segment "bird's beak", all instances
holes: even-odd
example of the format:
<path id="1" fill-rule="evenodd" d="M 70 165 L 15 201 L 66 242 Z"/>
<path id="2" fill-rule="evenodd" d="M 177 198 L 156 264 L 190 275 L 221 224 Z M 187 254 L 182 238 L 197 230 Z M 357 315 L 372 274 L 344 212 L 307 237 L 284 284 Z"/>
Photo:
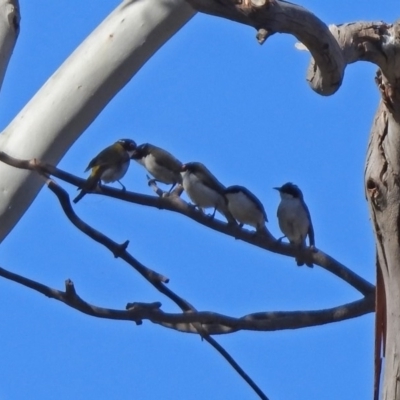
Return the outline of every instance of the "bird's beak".
<path id="1" fill-rule="evenodd" d="M 279 187 L 274 187 L 272 188 L 279 191 L 282 189 Z"/>

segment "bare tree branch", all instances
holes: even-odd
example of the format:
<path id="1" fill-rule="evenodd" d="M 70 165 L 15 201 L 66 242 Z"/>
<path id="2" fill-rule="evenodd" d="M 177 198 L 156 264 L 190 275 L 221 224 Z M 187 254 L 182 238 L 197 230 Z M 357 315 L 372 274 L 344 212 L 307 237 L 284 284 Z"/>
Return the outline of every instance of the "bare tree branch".
<path id="1" fill-rule="evenodd" d="M 243 326 L 250 323 L 252 330 L 265 330 L 265 323 L 273 321 L 284 325 L 286 329 L 299 328 L 293 324 L 299 324 L 299 319 L 307 324 L 321 324 L 354 317 L 374 311 L 374 287 L 370 284 L 328 256 L 321 257 L 327 259 L 330 270 L 342 276 L 349 282 L 365 291 L 365 298 L 361 300 L 329 310 L 292 313 L 258 313 L 246 316 L 238 320 L 230 317 L 223 316 L 213 313 L 199 313 L 192 305 L 164 285 L 168 279 L 146 267 L 127 252 L 128 241 L 122 244 L 116 243 L 78 218 L 72 208 L 68 194 L 52 180 L 47 179 L 48 188 L 56 194 L 67 217 L 76 227 L 96 241 L 107 247 L 115 257 L 120 257 L 133 267 L 159 291 L 176 303 L 185 312 L 176 318 L 191 318 L 195 320 L 167 322 L 164 318 L 174 318 L 172 314 L 167 315 L 159 310 L 158 302 L 155 306 L 140 307 L 128 305 L 128 311 L 134 310 L 142 312 L 140 317 L 136 314 L 125 319 L 132 319 L 137 323 L 141 323 L 143 316 L 143 312 L 151 313 L 148 319 L 163 326 L 189 333 L 197 333 L 220 353 L 226 360 L 262 399 L 268 399 L 261 390 L 235 361 L 210 335 L 214 334 L 229 333 L 242 329 L 249 329 Z M 0 160 L 18 168 L 28 169 L 37 171 L 41 176 L 47 177 L 50 172 L 61 177 L 67 181 L 80 185 L 82 180 L 56 168 L 34 160 L 17 160 L 0 151 Z M 178 188 L 168 196 L 164 196 L 153 183 L 153 187 L 160 196 L 156 198 L 130 193 L 130 195 L 159 200 L 172 200 L 172 204 L 178 208 L 173 210 L 188 215 L 193 212 L 198 215 L 190 217 L 196 220 L 201 215 L 200 222 L 206 225 L 201 219 L 206 218 L 210 223 L 210 218 L 199 212 L 180 199 L 181 188 Z M 78 304 L 80 311 L 93 315 L 94 308 L 78 297 L 71 283 L 65 292 L 72 304 Z M 268 233 L 261 235 L 243 231 L 254 239 L 265 240 L 265 245 L 279 243 Z M 211 221 L 221 227 L 227 228 L 228 226 L 218 221 Z M 228 326 L 230 322 L 243 325 L 233 327 Z M 104 318 L 105 310 L 100 308 L 99 313 Z M 236 232 L 224 232 L 233 236 L 237 238 Z M 59 293 L 57 298 L 68 304 Z M 163 321 L 157 320 L 161 312 L 163 317 Z M 228 324 L 223 325 L 219 323 L 228 319 Z M 105 188 L 101 187 L 97 189 L 103 193 Z M 269 328 L 273 330 L 277 329 L 276 325 Z M 262 247 L 258 242 L 253 243 Z M 116 315 L 109 310 L 106 312 Z M 179 209 L 183 206 L 185 211 Z M 111 192 L 117 192 L 114 188 Z M 129 193 L 123 192 L 124 196 Z"/>
<path id="2" fill-rule="evenodd" d="M 0 149 L 15 154 L 22 158 L 44 158 L 56 165 L 69 148 L 93 121 L 109 102 L 131 79 L 155 52 L 179 30 L 196 12 L 183 0 L 140 0 L 120 3 L 115 9 L 85 40 L 58 69 L 5 129 L 0 136 Z M 42 182 L 24 171 L 11 170 L 7 165 L 0 165 L 1 186 L 0 197 L 0 242 L 4 239 L 30 205 L 40 189 Z"/>
<path id="3" fill-rule="evenodd" d="M 161 276 L 156 274 L 151 270 L 144 266 L 126 251 L 128 241 L 122 245 L 118 245 L 110 239 L 101 233 L 95 230 L 78 218 L 73 211 L 68 194 L 59 186 L 49 179 L 48 184 L 49 189 L 56 194 L 65 213 L 72 223 L 79 229 L 93 239 L 104 245 L 112 251 L 115 257 L 119 257 L 135 268 L 143 277 L 151 283 L 154 287 L 173 301 L 185 312 L 195 312 L 196 310 L 193 306 L 164 285 L 163 282 L 167 283 L 169 281 Z M 197 333 L 219 352 L 236 371 L 250 386 L 259 396 L 262 400 L 269 400 L 255 383 L 233 359 L 215 340 L 211 339 L 208 332 L 199 323 L 192 323 L 193 327 L 196 329 Z"/>
<path id="4" fill-rule="evenodd" d="M 330 29 L 342 50 L 347 65 L 359 61 L 367 61 L 376 64 L 391 84 L 395 84 L 396 80 L 400 74 L 397 70 L 397 68 L 393 68 L 393 54 L 399 45 L 398 41 L 400 21 L 394 24 L 390 24 L 380 21 L 375 21 L 369 22 L 360 21 L 356 22 L 337 25 L 331 25 Z"/>
<path id="5" fill-rule="evenodd" d="M 341 321 L 363 315 L 374 311 L 374 302 L 373 295 L 354 302 L 329 309 L 323 310 L 297 311 L 283 311 L 260 312 L 246 315 L 238 318 L 207 311 L 194 311 L 179 313 L 167 313 L 161 310 L 161 302 L 145 303 L 136 302 L 127 304 L 126 310 L 118 310 L 100 307 L 90 304 L 79 297 L 74 290 L 72 280 L 66 280 L 66 292 L 52 288 L 1 268 L 0 269 L 0 276 L 25 286 L 53 299 L 61 302 L 83 313 L 97 318 L 132 321 L 139 323 L 144 320 L 184 333 L 199 333 L 191 324 L 201 324 L 206 333 L 210 335 L 234 333 L 241 330 L 254 331 L 273 331 L 291 329 L 297 329 Z"/>
<path id="6" fill-rule="evenodd" d="M 76 292 L 73 282 L 69 279 L 65 281 L 65 291 L 60 291 L 31 280 L 1 268 L 0 269 L 0 276 L 21 284 L 37 291 L 50 298 L 55 299 L 81 312 L 91 316 L 115 320 L 124 320 L 133 321 L 138 325 L 142 324 L 142 320 L 146 318 L 152 320 L 151 315 L 168 316 L 168 314 L 157 312 L 161 305 L 159 302 L 151 303 L 133 303 L 128 305 L 127 311 L 103 308 L 89 304 L 80 298 Z M 218 351 L 239 374 L 259 396 L 262 400 L 268 400 L 268 398 L 253 381 L 236 362 L 227 351 L 205 332 L 201 332 L 202 337 Z M 182 316 L 188 315 L 186 314 L 179 314 Z M 156 319 L 156 323 L 161 323 Z"/>
<path id="7" fill-rule="evenodd" d="M 268 400 L 268 398 L 252 380 L 241 368 L 229 353 L 216 341 L 211 336 L 205 336 L 205 340 L 219 352 L 225 359 L 240 375 L 258 395 L 262 400 Z"/>
<path id="8" fill-rule="evenodd" d="M 262 43 L 275 33 L 285 33 L 292 34 L 309 49 L 313 57 L 307 72 L 307 80 L 313 90 L 322 95 L 333 95 L 341 85 L 346 64 L 339 46 L 326 24 L 319 19 L 309 11 L 298 5 L 284 1 L 276 0 L 185 0 L 198 11 L 222 17 L 251 26 L 258 30 L 257 40 Z"/>
<path id="9" fill-rule="evenodd" d="M 190 329 L 184 324 L 200 322 L 203 326 L 207 324 L 213 326 L 211 330 L 207 329 L 208 334 L 228 333 L 232 330 L 244 329 L 261 330 L 293 329 L 302 327 L 327 323 L 362 315 L 373 311 L 374 286 L 328 256 L 323 254 L 321 258 L 327 264 L 325 267 L 348 282 L 352 282 L 354 287 L 359 287 L 361 292 L 365 295 L 365 299 L 357 301 L 327 310 L 302 312 L 283 313 L 279 312 L 251 314 L 243 317 L 239 320 L 214 313 L 208 314 L 200 313 L 193 317 L 196 311 L 192 305 L 167 288 L 163 283 L 168 281 L 162 275 L 158 274 L 144 266 L 126 251 L 127 243 L 120 245 L 114 242 L 79 219 L 73 210 L 67 193 L 50 179 L 48 183 L 50 189 L 57 195 L 65 213 L 72 223 L 86 234 L 104 245 L 116 256 L 122 258 L 141 273 L 151 284 L 177 304 L 184 312 L 190 312 L 191 317 L 184 320 L 179 319 L 174 321 L 169 327 L 187 332 L 197 333 L 197 328 Z M 269 238 L 263 243 L 263 235 L 256 235 L 248 231 L 234 228 L 233 232 L 229 231 L 231 227 L 219 221 L 213 220 L 194 209 L 174 194 L 164 197 L 155 197 L 126 192 L 102 186 L 99 190 L 104 194 L 118 194 L 114 196 L 126 200 L 132 197 L 140 201 L 135 202 L 160 208 L 167 208 L 175 211 L 174 206 L 168 203 L 172 198 L 172 204 L 177 203 L 184 206 L 186 211 L 182 213 L 212 228 L 237 237 L 241 232 L 244 234 L 243 239 L 251 243 L 268 249 Z M 34 160 L 30 161 L 18 160 L 0 152 L 0 161 L 6 162 L 13 166 L 35 170 L 42 174 L 52 173 L 72 183 L 80 185 L 83 180 L 51 166 Z M 274 240 L 273 244 L 281 245 L 285 248 L 289 246 Z M 160 201 L 167 201 L 167 207 L 160 207 Z M 168 322 L 163 320 L 161 322 L 167 326 Z M 176 326 L 181 322 L 185 326 Z M 276 249 L 271 251 L 281 252 Z M 196 318 L 201 315 L 201 320 Z M 179 194 L 180 189 L 176 189 Z M 318 256 L 315 260 L 319 260 Z"/>
<path id="10" fill-rule="evenodd" d="M 66 290 L 64 292 L 47 286 L 37 282 L 11 272 L 0 267 L 0 276 L 18 283 L 34 290 L 48 297 L 59 301 L 85 314 L 99 318 L 118 320 L 130 320 L 139 323 L 141 321 L 140 317 L 134 314 L 139 314 L 136 309 L 132 308 L 129 311 L 121 310 L 108 309 L 92 305 L 86 302 L 79 297 L 76 292 L 73 284 L 71 280 L 66 280 L 65 283 Z"/>
<path id="11" fill-rule="evenodd" d="M 258 235 L 253 232 L 233 226 L 227 224 L 216 219 L 211 219 L 206 215 L 182 200 L 179 196 L 181 190 L 179 187 L 168 196 L 156 197 L 127 191 L 123 191 L 102 185 L 103 186 L 97 188 L 95 193 L 104 195 L 133 203 L 171 211 L 184 215 L 199 223 L 212 229 L 266 250 L 279 254 L 291 257 L 295 257 L 298 251 L 288 244 L 278 241 L 268 232 L 264 235 Z M 343 265 L 333 258 L 318 249 L 306 249 L 306 256 L 315 264 L 327 270 L 352 286 L 362 294 L 367 296 L 374 292 L 374 286 L 370 283 Z M 0 152 L 0 161 L 4 162 L 17 168 L 34 170 L 40 173 L 52 175 L 76 186 L 79 187 L 83 184 L 84 180 L 59 169 L 46 163 L 43 163 L 37 160 L 19 160 L 9 156 L 3 152 Z M 115 244 L 110 247 L 111 251 L 118 252 L 118 248 L 112 248 L 119 245 Z"/>
<path id="12" fill-rule="evenodd" d="M 47 180 L 49 189 L 56 194 L 65 213 L 72 223 L 79 229 L 98 242 L 104 245 L 113 253 L 115 257 L 120 257 L 130 264 L 156 288 L 172 300 L 186 313 L 197 313 L 197 310 L 189 303 L 177 295 L 165 286 L 163 282 L 167 282 L 167 279 L 151 270 L 140 263 L 126 251 L 128 241 L 121 245 L 116 243 L 78 218 L 72 209 L 68 194 L 60 187 L 51 180 Z M 221 354 L 227 361 L 252 388 L 262 399 L 268 399 L 260 389 L 234 360 L 215 340 L 210 337 L 209 329 L 201 323 L 191 321 L 190 326 Z M 57 297 L 66 303 L 65 298 L 77 308 L 86 313 L 93 315 L 93 306 L 90 306 L 77 295 L 71 282 L 67 282 L 65 294 L 57 293 Z M 47 172 L 44 172 L 43 166 L 36 162 L 36 160 L 19 162 L 2 153 L 0 154 L 2 160 L 6 160 L 23 167 L 31 169 L 35 169 L 43 176 L 47 176 Z M 363 300 L 371 304 L 372 295 Z M 137 323 L 141 323 L 141 319 L 136 316 L 134 319 Z M 52 294 L 54 298 L 54 290 L 45 291 Z M 152 307 L 144 308 L 144 310 L 149 310 L 154 311 Z M 255 316 L 255 320 L 261 317 L 259 313 Z M 99 314 L 104 315 L 104 309 L 101 309 Z M 43 293 L 44 289 L 42 285 L 39 290 Z M 211 326 L 215 327 L 215 320 Z M 32 287 L 32 282 L 27 283 Z M 129 306 L 128 311 L 133 309 Z M 68 174 L 63 174 L 68 178 Z M 173 194 L 173 197 L 179 197 Z M 27 284 L 26 280 L 23 284 Z M 227 333 L 226 328 L 224 333 Z"/>
<path id="13" fill-rule="evenodd" d="M 313 90 L 322 95 L 332 95 L 337 91 L 342 82 L 346 65 L 358 61 L 369 61 L 380 67 L 385 78 L 390 85 L 395 86 L 400 78 L 400 67 L 393 68 L 394 56 L 399 52 L 400 20 L 391 25 L 380 21 L 366 22 L 362 21 L 337 25 L 328 26 L 309 11 L 298 5 L 289 2 L 277 0 L 185 0 L 198 11 L 228 19 L 254 27 L 258 31 L 257 40 L 262 43 L 276 32 L 291 34 L 297 38 L 310 52 L 313 58 L 310 63 L 307 74 L 307 80 Z"/>
<path id="14" fill-rule="evenodd" d="M 19 32 L 20 16 L 18 0 L 0 0 L 0 90 L 6 73 L 7 67 L 16 43 Z"/>

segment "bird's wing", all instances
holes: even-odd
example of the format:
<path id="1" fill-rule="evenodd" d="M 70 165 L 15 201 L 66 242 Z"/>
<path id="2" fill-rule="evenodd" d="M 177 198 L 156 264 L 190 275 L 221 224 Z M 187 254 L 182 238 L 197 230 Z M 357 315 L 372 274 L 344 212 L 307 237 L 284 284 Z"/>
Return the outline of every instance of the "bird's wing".
<path id="1" fill-rule="evenodd" d="M 151 154 L 155 157 L 157 164 L 171 171 L 175 172 L 179 172 L 181 171 L 182 163 L 172 155 L 172 154 L 165 150 L 155 146 L 153 146 L 151 150 Z"/>
<path id="2" fill-rule="evenodd" d="M 313 226 L 310 213 L 308 208 L 306 204 L 303 199 L 302 203 L 303 201 L 304 210 L 305 208 L 309 221 L 309 227 L 308 231 L 309 243 L 310 246 L 315 246 L 315 239 Z"/>
<path id="3" fill-rule="evenodd" d="M 262 213 L 266 221 L 268 221 L 265 209 L 261 201 L 250 191 L 246 188 L 244 186 L 242 189 L 251 200 L 255 203 L 257 207 Z"/>
<path id="4" fill-rule="evenodd" d="M 246 194 L 246 195 L 256 206 L 262 213 L 265 220 L 268 222 L 268 221 L 265 209 L 263 205 L 259 199 L 249 190 L 245 187 L 237 185 L 234 185 L 227 188 L 226 193 L 230 193 L 229 192 L 233 193 L 241 191 Z"/>
<path id="5" fill-rule="evenodd" d="M 92 168 L 104 166 L 121 162 L 122 163 L 129 159 L 129 155 L 120 144 L 116 143 L 101 151 L 98 155 L 91 160 L 88 166 L 85 171 L 85 172 Z"/>
<path id="6" fill-rule="evenodd" d="M 224 194 L 225 192 L 225 186 L 220 182 L 217 179 L 207 168 L 203 166 L 203 168 L 199 169 L 196 173 L 201 181 L 207 186 L 223 196 L 225 198 Z"/>

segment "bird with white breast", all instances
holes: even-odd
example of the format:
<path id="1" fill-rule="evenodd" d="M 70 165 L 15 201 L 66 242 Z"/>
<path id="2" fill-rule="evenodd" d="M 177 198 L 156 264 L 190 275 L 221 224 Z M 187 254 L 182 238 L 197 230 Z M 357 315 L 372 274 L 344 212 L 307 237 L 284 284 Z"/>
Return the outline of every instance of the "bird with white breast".
<path id="1" fill-rule="evenodd" d="M 277 214 L 280 229 L 288 239 L 290 243 L 300 251 L 306 249 L 306 238 L 308 235 L 310 248 L 315 246 L 314 231 L 309 210 L 304 200 L 302 191 L 294 184 L 289 182 L 280 187 L 274 187 L 280 192 L 281 201 L 278 207 Z M 313 267 L 312 262 L 306 260 L 299 254 L 296 258 L 297 265 L 301 266 L 305 264 L 309 267 Z"/>

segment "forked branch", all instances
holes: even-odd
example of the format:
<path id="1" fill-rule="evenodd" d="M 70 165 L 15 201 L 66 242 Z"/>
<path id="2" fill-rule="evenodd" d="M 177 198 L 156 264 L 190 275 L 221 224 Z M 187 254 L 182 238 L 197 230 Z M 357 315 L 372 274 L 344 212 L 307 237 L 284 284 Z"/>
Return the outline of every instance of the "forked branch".
<path id="1" fill-rule="evenodd" d="M 265 330 L 265 325 L 272 321 L 285 324 L 285 329 L 289 329 L 289 325 L 293 322 L 293 313 L 260 313 L 250 315 L 237 319 L 212 313 L 199 313 L 191 304 L 164 285 L 169 281 L 164 276 L 146 267 L 133 257 L 127 250 L 129 242 L 118 244 L 80 219 L 75 213 L 71 205 L 67 192 L 50 179 L 46 179 L 49 188 L 57 197 L 66 215 L 75 226 L 94 240 L 102 244 L 110 250 L 115 257 L 120 257 L 139 272 L 142 276 L 158 290 L 178 305 L 183 312 L 177 316 L 164 313 L 159 309 L 160 303 L 153 303 L 153 306 L 129 306 L 125 315 L 123 311 L 115 310 L 108 310 L 92 306 L 82 300 L 76 293 L 72 283 L 68 280 L 65 292 L 55 291 L 40 284 L 34 284 L 25 278 L 7 277 L 59 300 L 87 314 L 105 318 L 108 314 L 114 319 L 134 320 L 138 325 L 145 318 L 166 327 L 186 332 L 197 333 L 220 353 L 227 361 L 252 388 L 261 399 L 268 399 L 265 395 L 228 353 L 209 335 L 214 334 L 229 333 L 239 330 L 239 324 L 251 326 L 253 330 Z M 354 317 L 374 310 L 374 287 L 343 266 L 326 256 L 328 264 L 332 263 L 331 269 L 339 269 L 346 280 L 350 282 L 365 295 L 364 299 L 329 310 L 301 313 L 295 313 L 308 327 L 318 312 L 320 318 L 317 324 Z M 51 173 L 80 186 L 82 180 L 48 165 L 41 163 L 36 160 L 17 160 L 0 151 L 0 160 L 19 168 L 34 170 L 46 178 Z M 210 222 L 217 223 L 222 230 L 230 228 L 233 232 L 224 232 L 235 237 L 243 230 L 236 228 L 231 228 L 219 221 L 213 221 L 196 211 L 181 199 L 176 193 L 166 197 L 159 197 L 145 196 L 144 199 L 171 201 L 170 208 L 187 215 L 196 220 L 200 216 Z M 256 245 L 263 247 L 258 241 L 265 241 L 265 245 L 284 245 L 273 239 L 271 235 L 255 235 L 247 231 L 243 232 L 254 240 Z M 123 192 L 124 195 L 143 196 L 136 194 Z M 4 270 L 0 270 L 0 275 L 5 275 Z M 228 320 L 228 324 L 221 323 Z M 193 211 L 196 215 L 190 216 Z M 104 191 L 103 187 L 98 190 Z"/>
<path id="2" fill-rule="evenodd" d="M 284 33 L 293 35 L 308 49 L 313 57 L 307 71 L 307 80 L 313 90 L 322 95 L 332 95 L 340 88 L 343 79 L 346 65 L 358 61 L 369 61 L 381 68 L 385 77 L 391 85 L 395 85 L 399 76 L 399 67 L 393 68 L 393 64 L 389 61 L 398 50 L 400 37 L 400 20 L 391 25 L 381 21 L 366 22 L 361 21 L 338 25 L 332 25 L 328 26 L 312 13 L 303 7 L 286 1 L 272 0 L 185 0 L 195 9 L 201 12 L 221 17 L 254 27 L 257 31 L 257 39 L 261 44 L 275 33 Z"/>
<path id="3" fill-rule="evenodd" d="M 342 82 L 346 65 L 342 52 L 336 40 L 326 24 L 305 8 L 295 4 L 278 0 L 186 0 L 195 9 L 201 12 L 221 17 L 254 27 L 258 31 L 257 38 L 261 44 L 275 33 L 285 33 L 293 35 L 308 48 L 313 57 L 307 72 L 307 80 L 313 90 L 322 95 L 332 95 L 337 91 Z"/>
<path id="4" fill-rule="evenodd" d="M 115 198 L 133 203 L 171 211 L 184 215 L 199 223 L 212 229 L 266 250 L 279 254 L 291 257 L 295 257 L 296 253 L 292 246 L 286 243 L 276 240 L 269 232 L 265 235 L 257 235 L 245 229 L 229 225 L 216 219 L 211 219 L 203 213 L 199 211 L 184 201 L 177 195 L 178 191 L 169 196 L 151 196 L 127 191 L 123 191 L 102 185 L 95 193 Z M 375 291 L 373 285 L 330 256 L 318 249 L 310 250 L 308 255 L 313 263 L 323 268 L 341 279 L 356 289 L 364 296 L 368 296 Z M 52 175 L 78 187 L 82 186 L 84 180 L 46 163 L 41 162 L 38 160 L 18 160 L 0 151 L 0 161 L 4 162 L 17 168 L 33 170 L 42 174 Z M 116 244 L 110 244 L 110 250 L 113 251 L 113 246 L 119 246 Z"/>

